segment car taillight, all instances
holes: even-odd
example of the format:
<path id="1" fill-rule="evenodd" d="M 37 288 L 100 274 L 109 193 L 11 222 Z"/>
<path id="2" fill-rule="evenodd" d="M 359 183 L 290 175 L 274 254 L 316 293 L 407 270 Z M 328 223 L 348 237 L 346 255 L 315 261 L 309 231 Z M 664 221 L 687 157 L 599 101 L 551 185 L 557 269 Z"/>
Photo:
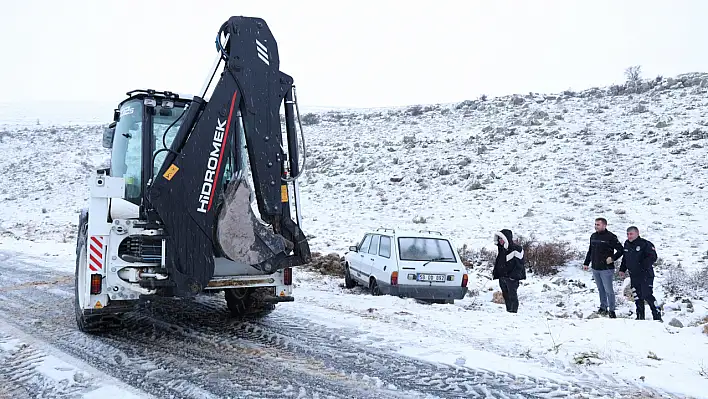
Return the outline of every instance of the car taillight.
<path id="1" fill-rule="evenodd" d="M 398 273 L 397 271 L 393 271 L 391 275 L 391 285 L 397 285 L 398 283 Z"/>
<path id="2" fill-rule="evenodd" d="M 287 285 L 292 285 L 292 268 L 288 267 L 290 268 L 285 268 L 283 273 L 284 275 L 284 284 Z"/>
<path id="3" fill-rule="evenodd" d="M 100 274 L 92 274 L 91 276 L 90 293 L 92 295 L 97 295 L 101 293 L 102 289 L 102 275 Z"/>
<path id="4" fill-rule="evenodd" d="M 468 283 L 468 275 L 466 272 L 462 277 L 462 287 L 466 287 Z"/>

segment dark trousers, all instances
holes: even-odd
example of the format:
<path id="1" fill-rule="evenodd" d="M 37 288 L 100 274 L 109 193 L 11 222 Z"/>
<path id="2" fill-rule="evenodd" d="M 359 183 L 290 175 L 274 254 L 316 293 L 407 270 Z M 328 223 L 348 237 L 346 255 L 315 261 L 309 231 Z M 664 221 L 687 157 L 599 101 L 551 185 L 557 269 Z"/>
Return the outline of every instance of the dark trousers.
<path id="1" fill-rule="evenodd" d="M 661 317 L 656 305 L 656 299 L 653 294 L 653 277 L 641 276 L 631 277 L 630 282 L 632 289 L 633 297 L 635 301 L 637 312 L 637 318 L 641 320 L 645 319 L 645 300 L 649 305 L 654 320 L 660 320 Z"/>
<path id="2" fill-rule="evenodd" d="M 519 305 L 517 290 L 519 285 L 519 281 L 505 277 L 500 277 L 499 282 L 500 286 L 505 303 L 507 311 L 513 313 L 517 313 Z"/>

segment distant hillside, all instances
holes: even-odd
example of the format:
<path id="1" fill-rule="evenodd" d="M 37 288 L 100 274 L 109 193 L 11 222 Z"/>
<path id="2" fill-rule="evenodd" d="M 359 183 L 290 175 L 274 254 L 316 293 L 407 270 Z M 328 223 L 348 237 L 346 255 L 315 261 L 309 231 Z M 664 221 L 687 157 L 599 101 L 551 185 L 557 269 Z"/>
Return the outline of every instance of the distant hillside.
<path id="1" fill-rule="evenodd" d="M 385 226 L 442 230 L 454 236 L 458 245 L 490 245 L 493 231 L 503 228 L 542 239 L 564 239 L 584 250 L 596 216 L 607 217 L 610 230 L 624 238 L 624 228 L 634 223 L 655 243 L 662 259 L 681 262 L 687 267 L 705 265 L 708 257 L 706 194 L 708 127 L 708 74 L 697 73 L 624 85 L 553 94 L 532 93 L 466 101 L 458 104 L 414 105 L 396 108 L 320 112 L 304 115 L 308 169 L 302 180 L 304 230 L 312 236 L 313 250 L 342 252 L 368 229 Z M 4 206 L 0 215 L 2 236 L 35 239 L 72 240 L 78 211 L 89 196 L 84 181 L 94 167 L 104 162 L 109 152 L 101 147 L 101 128 L 84 125 L 56 126 L 6 123 L 0 119 L 0 153 L 13 155 L 0 157 L 0 200 Z M 110 119 L 112 105 L 92 114 L 105 123 Z"/>

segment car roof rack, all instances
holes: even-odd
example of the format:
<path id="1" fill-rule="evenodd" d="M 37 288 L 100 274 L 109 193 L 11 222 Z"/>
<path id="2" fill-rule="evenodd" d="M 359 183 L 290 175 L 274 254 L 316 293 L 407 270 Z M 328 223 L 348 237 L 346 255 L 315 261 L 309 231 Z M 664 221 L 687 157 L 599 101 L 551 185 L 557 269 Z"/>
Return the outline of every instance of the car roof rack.
<path id="1" fill-rule="evenodd" d="M 393 233 L 394 235 L 395 233 L 395 229 L 388 228 L 382 227 L 378 227 L 376 231 L 389 231 Z"/>
<path id="2" fill-rule="evenodd" d="M 442 233 L 438 231 L 426 230 L 419 230 L 420 233 L 424 233 L 435 234 L 442 236 L 443 235 Z"/>

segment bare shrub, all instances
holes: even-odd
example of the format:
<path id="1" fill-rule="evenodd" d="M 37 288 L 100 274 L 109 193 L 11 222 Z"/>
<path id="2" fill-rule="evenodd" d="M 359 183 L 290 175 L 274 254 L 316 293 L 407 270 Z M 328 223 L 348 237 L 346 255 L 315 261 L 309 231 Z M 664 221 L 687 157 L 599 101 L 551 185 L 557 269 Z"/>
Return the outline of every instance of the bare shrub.
<path id="1" fill-rule="evenodd" d="M 632 66 L 628 67 L 625 71 L 625 75 L 628 83 L 636 84 L 637 83 L 641 80 L 641 66 L 637 65 L 636 66 Z"/>
<path id="2" fill-rule="evenodd" d="M 312 252 L 312 261 L 303 267 L 307 269 L 318 272 L 324 275 L 330 275 L 340 277 L 344 277 L 344 269 L 342 265 L 342 258 L 336 253 L 331 253 L 324 255 L 318 252 Z"/>
<path id="3" fill-rule="evenodd" d="M 493 294 L 492 302 L 496 304 L 505 304 L 505 303 L 502 292 L 500 291 L 495 291 Z"/>
<path id="4" fill-rule="evenodd" d="M 485 248 L 473 249 L 464 244 L 462 248 L 458 248 L 458 253 L 464 264 L 467 268 L 481 267 L 482 268 L 489 269 L 493 268 L 496 257 L 496 253 Z"/>
<path id="5" fill-rule="evenodd" d="M 674 295 L 681 295 L 696 296 L 698 291 L 708 290 L 708 266 L 690 273 L 685 271 L 680 263 L 678 265 L 671 267 L 666 267 L 666 272 L 663 279 L 663 286 L 667 293 Z"/>
<path id="6" fill-rule="evenodd" d="M 540 276 L 545 276 L 557 274 L 561 266 L 578 257 L 578 252 L 574 250 L 569 242 L 562 241 L 544 242 L 538 242 L 533 235 L 527 237 L 519 235 L 515 241 L 524 249 L 524 262 L 529 271 Z"/>
<path id="7" fill-rule="evenodd" d="M 416 105 L 409 107 L 406 111 L 406 113 L 412 116 L 418 116 L 423 114 L 423 107 L 420 105 Z"/>
<path id="8" fill-rule="evenodd" d="M 303 115 L 301 119 L 302 124 L 305 125 L 315 125 L 320 123 L 320 117 L 316 114 L 312 113 L 308 113 L 304 115 Z"/>

